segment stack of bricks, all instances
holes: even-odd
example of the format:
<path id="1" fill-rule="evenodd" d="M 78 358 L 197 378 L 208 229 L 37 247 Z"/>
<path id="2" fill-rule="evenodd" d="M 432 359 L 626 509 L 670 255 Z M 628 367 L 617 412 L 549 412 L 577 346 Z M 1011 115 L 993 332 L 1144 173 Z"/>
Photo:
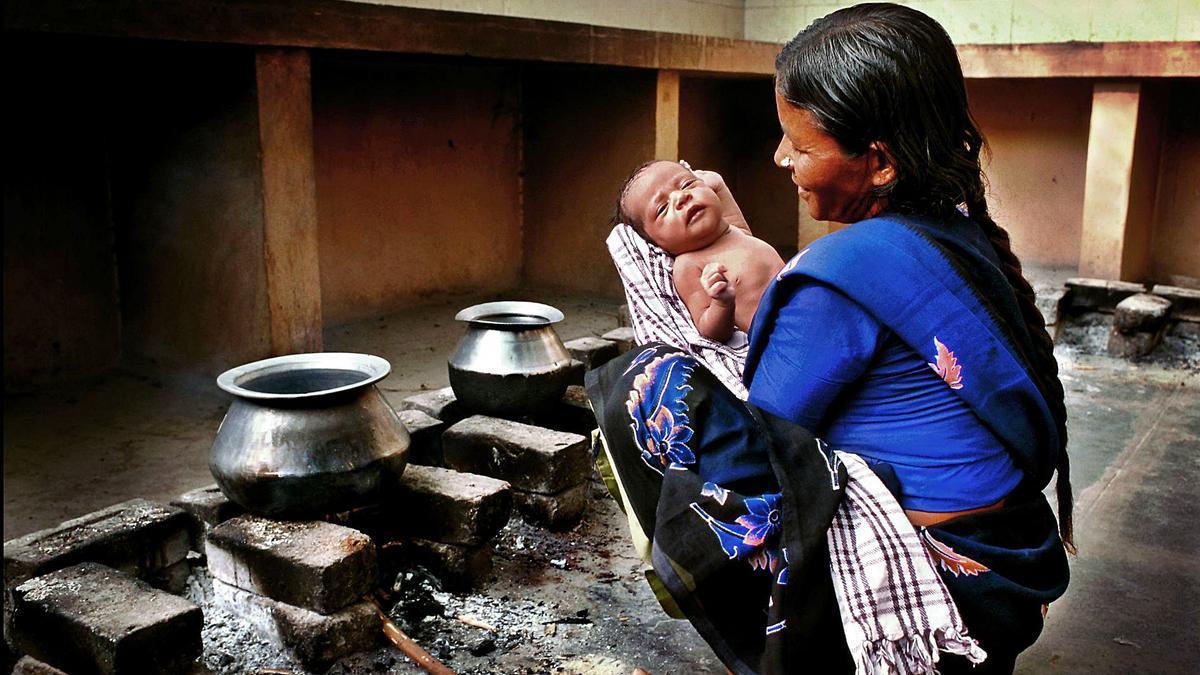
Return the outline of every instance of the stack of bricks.
<path id="1" fill-rule="evenodd" d="M 512 419 L 469 414 L 459 403 L 450 387 L 417 395 L 403 400 L 401 415 L 407 426 L 411 419 L 426 437 L 419 444 L 414 437 L 414 451 L 409 453 L 411 462 L 447 467 L 455 471 L 492 477 L 510 483 L 516 508 L 527 521 L 555 530 L 571 529 L 585 514 L 589 491 L 588 480 L 592 472 L 588 437 L 596 424 L 580 378 L 569 386 L 561 402 L 551 410 L 537 411 Z M 580 373 L 600 366 L 632 346 L 632 329 L 623 328 L 603 337 L 584 337 L 564 343 Z"/>
<path id="2" fill-rule="evenodd" d="M 142 499 L 134 499 L 4 543 L 5 604 L 4 633 L 10 647 L 70 672 L 177 672 L 199 655 L 202 618 L 199 607 L 170 593 L 181 593 L 189 574 L 189 518 L 182 509 Z"/>
<path id="3" fill-rule="evenodd" d="M 212 578 L 214 604 L 248 621 L 268 641 L 281 648 L 307 668 L 322 669 L 343 656 L 369 649 L 377 644 L 382 628 L 370 595 L 377 588 L 378 570 L 376 549 L 370 538 L 357 530 L 322 521 L 279 521 L 253 516 L 239 516 L 210 529 L 205 543 L 209 574 Z"/>

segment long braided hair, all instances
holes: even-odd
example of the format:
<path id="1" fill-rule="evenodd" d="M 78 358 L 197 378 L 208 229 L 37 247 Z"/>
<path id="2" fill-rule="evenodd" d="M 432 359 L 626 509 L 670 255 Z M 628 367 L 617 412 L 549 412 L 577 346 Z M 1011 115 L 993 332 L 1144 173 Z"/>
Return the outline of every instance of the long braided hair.
<path id="1" fill-rule="evenodd" d="M 970 114 L 961 67 L 949 36 L 935 20 L 914 9 L 888 3 L 868 3 L 843 9 L 816 20 L 785 45 L 776 61 L 776 89 L 786 101 L 811 113 L 820 129 L 835 139 L 850 156 L 861 156 L 872 142 L 882 141 L 897 171 L 895 180 L 874 190 L 890 211 L 945 219 L 961 208 L 987 235 L 1013 291 L 1033 347 L 1032 372 L 1056 422 L 1060 444 L 1055 465 L 1060 535 L 1067 549 L 1073 553 L 1073 499 L 1069 476 L 1065 403 L 1052 341 L 1035 301 L 1035 294 L 1011 248 L 1009 234 L 990 217 L 980 157 L 986 143 Z"/>

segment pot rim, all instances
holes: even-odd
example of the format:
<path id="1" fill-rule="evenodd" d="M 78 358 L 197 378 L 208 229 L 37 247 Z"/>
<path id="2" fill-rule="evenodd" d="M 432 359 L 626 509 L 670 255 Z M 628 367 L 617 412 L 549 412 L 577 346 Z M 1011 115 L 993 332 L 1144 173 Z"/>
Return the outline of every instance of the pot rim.
<path id="1" fill-rule="evenodd" d="M 226 392 L 242 398 L 262 400 L 294 400 L 314 398 L 371 386 L 391 373 L 391 365 L 387 360 L 375 355 L 344 352 L 315 352 L 284 355 L 247 363 L 225 371 L 217 379 L 217 385 Z M 344 386 L 307 392 L 293 393 L 273 393 L 254 391 L 240 385 L 254 377 L 301 369 L 303 368 L 318 368 L 354 371 L 367 375 L 364 379 Z"/>
<path id="2" fill-rule="evenodd" d="M 478 304 L 459 311 L 455 316 L 455 320 L 468 322 L 469 324 L 509 330 L 529 330 L 544 327 L 561 321 L 565 318 L 561 310 L 546 304 L 528 301 L 498 301 Z M 487 317 L 500 314 L 520 314 L 543 319 L 542 323 L 516 324 L 507 322 L 488 320 Z"/>

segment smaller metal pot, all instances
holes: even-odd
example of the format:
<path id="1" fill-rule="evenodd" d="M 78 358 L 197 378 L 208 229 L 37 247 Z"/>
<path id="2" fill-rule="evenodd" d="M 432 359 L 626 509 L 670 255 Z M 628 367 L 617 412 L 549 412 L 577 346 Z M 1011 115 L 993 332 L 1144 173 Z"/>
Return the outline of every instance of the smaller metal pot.
<path id="1" fill-rule="evenodd" d="M 468 411 L 500 416 L 522 415 L 542 411 L 560 401 L 569 383 L 571 356 L 551 326 L 564 318 L 561 311 L 548 305 L 533 302 L 503 301 L 475 305 L 459 312 L 454 319 L 467 322 L 467 330 L 448 362 L 449 380 L 458 402 Z"/>
<path id="2" fill-rule="evenodd" d="M 370 504 L 404 472 L 410 439 L 408 431 L 374 384 L 390 373 L 390 364 L 380 357 L 354 353 L 316 353 L 281 356 L 247 364 L 224 372 L 217 380 L 219 387 L 236 396 L 219 429 L 210 454 L 210 469 L 224 495 L 253 513 L 278 518 L 317 517 Z"/>

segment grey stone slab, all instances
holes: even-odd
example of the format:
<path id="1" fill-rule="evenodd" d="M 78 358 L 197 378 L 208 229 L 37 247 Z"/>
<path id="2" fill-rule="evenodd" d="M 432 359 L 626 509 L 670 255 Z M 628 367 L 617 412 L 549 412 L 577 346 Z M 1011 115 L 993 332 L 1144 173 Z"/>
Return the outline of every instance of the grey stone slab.
<path id="1" fill-rule="evenodd" d="M 587 369 L 597 368 L 620 354 L 619 346 L 613 341 L 597 337 L 587 336 L 563 343 L 574 358 L 582 362 Z"/>
<path id="2" fill-rule="evenodd" d="M 628 326 L 623 326 L 605 333 L 601 338 L 616 343 L 619 353 L 623 353 L 632 349 L 636 342 L 633 328 Z"/>
<path id="3" fill-rule="evenodd" d="M 1152 293 L 1170 300 L 1172 304 L 1172 317 L 1179 320 L 1195 322 L 1200 322 L 1200 290 L 1175 286 L 1158 284 L 1153 286 Z"/>
<path id="4" fill-rule="evenodd" d="M 512 491 L 509 483 L 490 477 L 441 468 L 409 465 L 402 476 L 394 503 L 390 508 L 409 535 L 441 542 L 469 545 L 478 545 L 494 537 L 508 521 L 512 510 Z"/>
<path id="5" fill-rule="evenodd" d="M 515 490 L 513 497 L 518 511 L 527 522 L 555 531 L 561 531 L 571 529 L 580 522 L 585 513 L 589 498 L 590 484 L 586 483 L 571 487 L 554 494 L 541 494 Z"/>
<path id="6" fill-rule="evenodd" d="M 14 615 L 11 636 L 19 650 L 71 673 L 186 673 L 202 650 L 201 633 L 203 618 L 201 609 L 190 601 L 153 588 L 149 584 L 117 570 L 94 563 L 81 563 L 27 581 L 13 589 Z"/>
<path id="7" fill-rule="evenodd" d="M 206 544 L 209 572 L 214 578 L 236 587 L 324 614 L 332 613 L 357 601 L 376 587 L 378 570 L 376 549 L 370 538 L 358 530 L 322 521 L 279 521 L 248 515 L 230 520 L 210 530 Z"/>
<path id="8" fill-rule="evenodd" d="M 6 542 L 4 546 L 4 573 L 6 590 L 25 580 L 81 562 L 97 562 L 142 577 L 147 577 L 184 559 L 190 547 L 189 535 L 190 519 L 186 512 L 177 507 L 140 498 L 127 501 Z"/>
<path id="9" fill-rule="evenodd" d="M 267 641 L 281 648 L 307 668 L 322 670 L 335 660 L 348 655 L 370 649 L 380 641 L 381 623 L 371 602 L 362 599 L 328 615 L 269 598 L 226 583 L 213 578 L 213 601 L 215 605 L 244 619 Z"/>
<path id="10" fill-rule="evenodd" d="M 417 464 L 429 466 L 444 466 L 444 459 L 441 443 L 441 435 L 446 427 L 446 423 L 424 411 L 413 408 L 399 411 L 398 415 L 408 431 L 411 439 L 407 459 L 410 464 Z"/>
<path id="11" fill-rule="evenodd" d="M 552 494 L 585 481 L 590 471 L 590 458 L 587 440 L 584 436 L 487 416 L 473 416 L 451 426 L 443 435 L 443 446 L 448 467 L 461 471 L 495 477 L 509 482 L 515 489 L 546 494 Z"/>
<path id="12" fill-rule="evenodd" d="M 457 402 L 456 396 L 450 386 L 430 391 L 404 398 L 401 404 L 401 410 L 418 410 L 444 422 L 452 424 L 460 420 L 465 416 Z"/>
<path id="13" fill-rule="evenodd" d="M 1119 302 L 1116 306 L 1113 317 L 1113 327 L 1116 331 L 1127 334 L 1138 332 L 1159 332 L 1164 328 L 1172 305 L 1170 300 L 1155 295 L 1142 293 L 1129 296 Z"/>
<path id="14" fill-rule="evenodd" d="M 1066 301 L 1073 310 L 1085 310 L 1112 311 L 1118 302 L 1131 295 L 1147 292 L 1144 284 L 1092 278 L 1071 278 L 1066 281 L 1067 295 Z"/>

